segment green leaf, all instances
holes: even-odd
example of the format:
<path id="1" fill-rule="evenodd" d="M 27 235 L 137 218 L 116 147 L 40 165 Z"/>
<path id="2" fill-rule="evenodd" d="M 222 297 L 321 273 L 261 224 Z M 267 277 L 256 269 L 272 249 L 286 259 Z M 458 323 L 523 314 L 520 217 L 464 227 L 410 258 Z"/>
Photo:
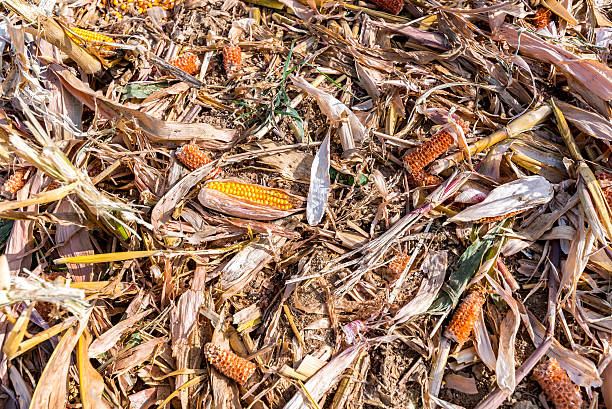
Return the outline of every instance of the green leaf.
<path id="1" fill-rule="evenodd" d="M 492 229 L 482 238 L 476 237 L 473 242 L 464 252 L 461 256 L 457 264 L 457 270 L 452 273 L 442 288 L 436 299 L 430 307 L 429 312 L 435 314 L 441 314 L 456 306 L 467 285 L 484 262 L 498 256 L 498 251 L 504 241 L 506 220 L 499 225 Z"/>

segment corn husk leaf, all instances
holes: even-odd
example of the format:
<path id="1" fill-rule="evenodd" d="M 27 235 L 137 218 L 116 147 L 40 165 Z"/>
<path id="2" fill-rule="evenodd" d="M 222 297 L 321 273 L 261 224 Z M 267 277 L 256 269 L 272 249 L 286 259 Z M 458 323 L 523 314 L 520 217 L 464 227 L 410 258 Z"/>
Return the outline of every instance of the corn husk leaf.
<path id="1" fill-rule="evenodd" d="M 327 208 L 328 196 L 331 189 L 330 172 L 329 174 L 330 162 L 330 135 L 328 134 L 325 138 L 316 155 L 312 164 L 310 178 L 310 184 L 307 201 L 306 215 L 309 225 L 316 226 L 322 219 Z"/>
<path id="2" fill-rule="evenodd" d="M 111 407 L 107 403 L 102 400 L 102 394 L 104 391 L 104 382 L 101 375 L 95 369 L 90 362 L 87 352 L 87 339 L 84 332 L 79 339 L 77 347 L 77 363 L 79 374 L 79 382 L 81 401 L 84 409 L 108 409 Z"/>
<path id="3" fill-rule="evenodd" d="M 467 222 L 476 221 L 486 217 L 496 217 L 505 215 L 514 212 L 527 210 L 536 206 L 548 203 L 553 197 L 553 187 L 546 179 L 540 176 L 528 176 L 512 182 L 507 183 L 496 188 L 490 193 L 484 201 L 469 207 L 448 220 L 452 222 Z"/>

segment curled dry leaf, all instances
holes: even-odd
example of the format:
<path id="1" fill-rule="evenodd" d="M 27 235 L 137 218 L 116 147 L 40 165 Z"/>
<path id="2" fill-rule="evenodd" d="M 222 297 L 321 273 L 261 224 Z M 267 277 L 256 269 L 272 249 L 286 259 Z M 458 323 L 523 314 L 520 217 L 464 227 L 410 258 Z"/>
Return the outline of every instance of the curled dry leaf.
<path id="1" fill-rule="evenodd" d="M 329 174 L 330 162 L 330 135 L 327 135 L 314 158 L 311 169 L 309 193 L 308 193 L 306 213 L 309 225 L 316 226 L 322 219 L 327 208 L 328 196 L 331 189 L 330 172 Z"/>
<path id="2" fill-rule="evenodd" d="M 479 203 L 469 207 L 448 220 L 452 222 L 472 222 L 485 218 L 505 216 L 510 213 L 524 211 L 539 205 L 548 203 L 553 197 L 554 190 L 551 184 L 544 178 L 540 176 L 529 176 L 504 184 L 492 190 L 485 200 Z"/>

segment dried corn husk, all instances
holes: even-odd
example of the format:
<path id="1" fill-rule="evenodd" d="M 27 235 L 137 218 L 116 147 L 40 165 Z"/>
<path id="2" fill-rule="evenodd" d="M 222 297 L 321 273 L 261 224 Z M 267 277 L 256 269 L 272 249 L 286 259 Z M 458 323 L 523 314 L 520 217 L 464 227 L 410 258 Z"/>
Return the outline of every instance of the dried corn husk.
<path id="1" fill-rule="evenodd" d="M 536 206 L 548 203 L 553 197 L 553 187 L 546 179 L 540 176 L 530 176 L 507 183 L 496 188 L 489 194 L 485 200 L 477 204 L 471 206 L 449 219 L 452 222 L 471 222 L 486 218 L 503 216 L 513 212 L 522 211 L 527 210 Z"/>

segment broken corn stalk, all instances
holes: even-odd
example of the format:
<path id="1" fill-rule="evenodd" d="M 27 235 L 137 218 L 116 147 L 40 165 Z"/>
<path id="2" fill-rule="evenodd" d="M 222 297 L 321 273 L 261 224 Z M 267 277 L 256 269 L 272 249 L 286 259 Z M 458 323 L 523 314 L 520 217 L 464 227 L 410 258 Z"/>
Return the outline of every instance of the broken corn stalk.
<path id="1" fill-rule="evenodd" d="M 385 11 L 394 15 L 399 14 L 402 10 L 404 6 L 404 0 L 372 0 L 375 4 Z"/>
<path id="2" fill-rule="evenodd" d="M 439 156 L 448 150 L 454 142 L 454 137 L 448 130 L 442 129 L 431 137 L 420 146 L 414 149 L 403 157 L 404 167 L 412 174 L 416 175 Z"/>
<path id="3" fill-rule="evenodd" d="M 570 379 L 565 371 L 560 366 L 556 359 L 553 358 L 539 365 L 534 369 L 533 376 L 544 391 L 549 400 L 552 401 L 556 409 L 574 409 L 582 407 L 582 397 L 578 388 Z"/>
<path id="4" fill-rule="evenodd" d="M 228 46 L 224 47 L 222 52 L 223 56 L 223 62 L 226 73 L 229 75 L 233 74 L 240 70 L 242 66 L 242 53 L 240 47 L 233 45 Z"/>
<path id="5" fill-rule="evenodd" d="M 204 354 L 210 364 L 223 374 L 241 384 L 244 384 L 251 375 L 255 372 L 256 366 L 255 364 L 213 343 L 207 343 L 203 349 Z"/>
<path id="6" fill-rule="evenodd" d="M 261 220 L 272 220 L 285 217 L 299 210 L 302 201 L 281 190 L 234 180 L 214 180 L 206 183 L 200 192 L 198 199 L 205 207 L 234 216 L 248 219 Z"/>
<path id="7" fill-rule="evenodd" d="M 25 171 L 21 170 L 17 170 L 6 180 L 2 187 L 2 191 L 13 195 L 17 193 L 24 186 L 26 181 L 25 178 Z"/>
<path id="8" fill-rule="evenodd" d="M 482 309 L 486 299 L 482 289 L 474 289 L 464 299 L 456 310 L 450 322 L 445 331 L 445 335 L 446 337 L 459 343 L 463 343 L 468 340 L 474 327 L 479 319 Z"/>
<path id="9" fill-rule="evenodd" d="M 180 69 L 188 74 L 193 75 L 197 74 L 200 69 L 200 61 L 197 55 L 193 54 L 189 54 L 178 58 L 171 61 L 170 64 Z"/>

